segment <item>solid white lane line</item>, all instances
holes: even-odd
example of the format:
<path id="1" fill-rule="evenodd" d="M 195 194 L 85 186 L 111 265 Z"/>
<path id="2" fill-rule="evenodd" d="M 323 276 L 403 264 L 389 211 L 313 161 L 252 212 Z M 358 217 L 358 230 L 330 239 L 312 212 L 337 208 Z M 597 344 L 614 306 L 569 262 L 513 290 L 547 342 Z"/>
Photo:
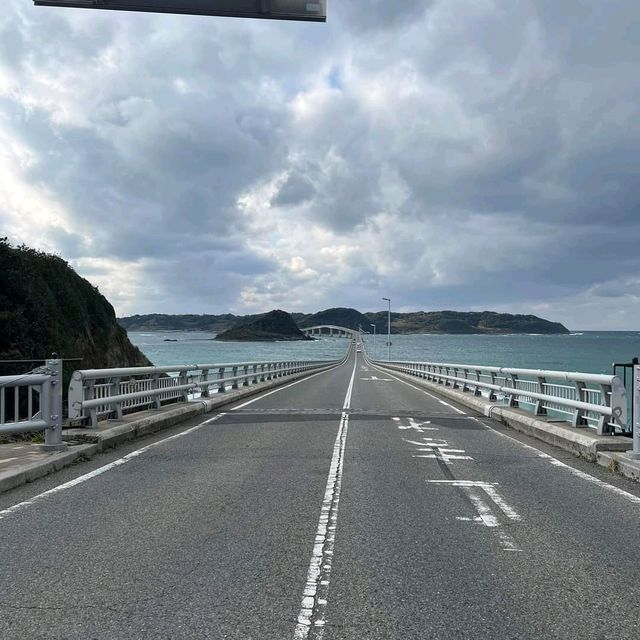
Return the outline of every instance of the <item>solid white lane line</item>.
<path id="1" fill-rule="evenodd" d="M 311 558 L 294 636 L 296 640 L 308 639 L 312 626 L 321 627 L 325 622 L 325 612 L 333 558 L 344 458 L 344 453 L 348 428 L 348 415 L 344 413 L 341 420 L 340 426 L 334 446 L 333 454 Z"/>
<path id="2" fill-rule="evenodd" d="M 317 529 L 311 558 L 294 636 L 294 640 L 307 640 L 313 627 L 321 632 L 326 622 L 325 617 L 337 527 L 338 512 L 349 421 L 349 416 L 345 410 L 350 409 L 357 365 L 356 357 L 351 378 L 346 392 L 340 424 L 335 443 Z"/>
<path id="3" fill-rule="evenodd" d="M 91 479 L 99 476 L 117 467 L 121 466 L 142 455 L 148 451 L 154 448 L 190 434 L 215 421 L 227 415 L 226 413 L 221 413 L 199 424 L 184 431 L 148 445 L 126 455 L 119 459 L 72 480 L 62 484 L 22 502 L 0 511 L 0 520 L 45 498 L 49 497 L 86 482 Z"/>
<path id="4" fill-rule="evenodd" d="M 613 493 L 635 504 L 640 504 L 640 497 L 623 490 L 600 479 L 575 468 L 532 446 L 499 431 L 488 425 L 477 418 L 473 417 L 472 419 L 498 435 L 514 442 L 526 449 L 535 452 L 537 456 L 552 465 L 563 469 L 575 476 Z"/>
<path id="5" fill-rule="evenodd" d="M 343 405 L 343 409 L 347 409 L 351 408 L 351 402 L 355 379 L 356 369 L 356 365 L 354 362 L 354 367 L 350 381 L 348 386 Z M 357 364 L 357 358 L 356 361 Z"/>

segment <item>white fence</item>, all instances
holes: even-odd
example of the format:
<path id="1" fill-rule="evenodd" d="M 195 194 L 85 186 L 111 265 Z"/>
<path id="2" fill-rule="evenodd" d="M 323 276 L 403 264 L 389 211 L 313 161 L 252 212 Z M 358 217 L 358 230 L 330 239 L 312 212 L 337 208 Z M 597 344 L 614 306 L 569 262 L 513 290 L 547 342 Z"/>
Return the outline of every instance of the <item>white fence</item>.
<path id="1" fill-rule="evenodd" d="M 124 414 L 151 408 L 159 409 L 162 405 L 171 402 L 186 401 L 200 397 L 209 397 L 211 393 L 223 393 L 229 390 L 298 373 L 322 368 L 336 363 L 332 361 L 280 361 L 268 362 L 233 363 L 111 369 L 80 370 L 73 373 L 68 395 L 69 420 L 73 422 L 90 422 L 94 428 L 101 417 L 112 417 L 120 420 Z"/>
<path id="2" fill-rule="evenodd" d="M 45 435 L 44 449 L 61 449 L 65 446 L 62 441 L 62 361 L 58 359 L 51 359 L 43 366 L 22 375 L 0 376 L 0 435 L 10 435 L 43 431 Z"/>
<path id="3" fill-rule="evenodd" d="M 404 373 L 465 392 L 481 395 L 490 400 L 530 410 L 537 415 L 549 413 L 563 418 L 575 426 L 588 426 L 596 429 L 598 434 L 614 433 L 616 429 L 627 430 L 627 401 L 625 388 L 621 380 L 616 376 L 570 372 L 468 365 L 401 361 L 389 362 L 375 361 L 377 366 Z"/>

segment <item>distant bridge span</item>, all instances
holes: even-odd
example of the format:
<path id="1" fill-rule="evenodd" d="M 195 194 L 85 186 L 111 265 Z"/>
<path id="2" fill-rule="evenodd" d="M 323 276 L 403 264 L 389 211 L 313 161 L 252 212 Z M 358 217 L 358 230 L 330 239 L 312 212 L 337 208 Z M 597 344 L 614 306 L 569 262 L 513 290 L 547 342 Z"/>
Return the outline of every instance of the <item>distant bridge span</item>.
<path id="1" fill-rule="evenodd" d="M 322 336 L 350 338 L 354 337 L 359 333 L 355 330 L 335 325 L 319 325 L 300 329 L 304 334 L 310 336 Z"/>

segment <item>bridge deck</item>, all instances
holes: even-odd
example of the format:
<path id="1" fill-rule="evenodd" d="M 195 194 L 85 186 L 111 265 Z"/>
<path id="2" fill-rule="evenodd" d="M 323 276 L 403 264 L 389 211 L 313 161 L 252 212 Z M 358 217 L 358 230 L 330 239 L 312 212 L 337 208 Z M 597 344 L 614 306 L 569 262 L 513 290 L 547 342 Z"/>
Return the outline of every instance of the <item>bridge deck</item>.
<path id="1" fill-rule="evenodd" d="M 201 427 L 202 419 L 103 456 L 0 497 L 0 636 L 8 638 L 130 639 L 219 638 L 242 639 L 323 638 L 327 640 L 454 638 L 637 638 L 640 619 L 636 603 L 640 597 L 640 490 L 625 480 L 610 479 L 597 468 L 525 439 L 378 371 L 354 354 L 345 365 L 231 409 Z"/>

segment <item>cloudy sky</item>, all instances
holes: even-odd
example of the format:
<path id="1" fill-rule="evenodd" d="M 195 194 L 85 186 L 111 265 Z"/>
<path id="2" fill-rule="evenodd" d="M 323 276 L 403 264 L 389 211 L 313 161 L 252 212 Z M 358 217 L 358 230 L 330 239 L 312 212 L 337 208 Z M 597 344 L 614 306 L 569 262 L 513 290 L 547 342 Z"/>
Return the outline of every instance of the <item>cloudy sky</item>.
<path id="1" fill-rule="evenodd" d="M 279 307 L 292 311 L 313 311 L 333 305 L 382 310 L 381 296 L 390 296 L 397 310 L 486 309 L 538 314 L 577 329 L 640 329 L 640 3 L 636 0 L 342 0 L 330 0 L 327 25 L 32 7 L 31 0 L 4 0 L 0 23 L 0 235 L 60 254 L 109 298 L 119 314 L 253 312 Z"/>

